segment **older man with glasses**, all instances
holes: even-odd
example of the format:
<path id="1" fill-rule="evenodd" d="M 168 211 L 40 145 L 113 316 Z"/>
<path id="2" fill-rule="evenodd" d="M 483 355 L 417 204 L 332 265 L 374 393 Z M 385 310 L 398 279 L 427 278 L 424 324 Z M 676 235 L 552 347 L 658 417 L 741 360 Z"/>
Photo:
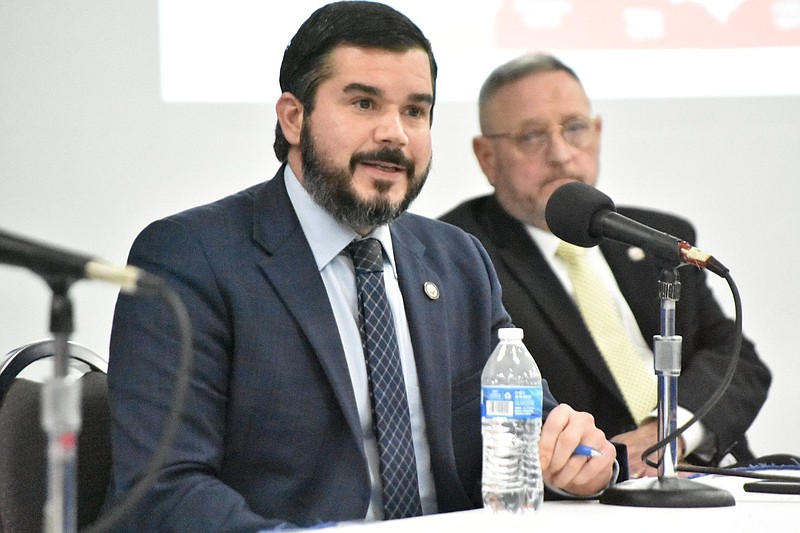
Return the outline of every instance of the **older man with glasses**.
<path id="1" fill-rule="evenodd" d="M 557 58 L 543 54 L 523 55 L 495 69 L 484 83 L 479 96 L 480 135 L 473 139 L 473 151 L 495 194 L 466 201 L 441 217 L 475 235 L 488 251 L 501 281 L 504 303 L 516 326 L 525 329 L 525 341 L 558 399 L 576 409 L 593 413 L 598 427 L 613 441 L 626 444 L 631 477 L 656 476 L 656 470 L 642 461 L 642 453 L 657 442 L 655 375 L 653 369 L 653 337 L 661 332 L 657 286 L 663 265 L 642 250 L 609 240 L 591 249 L 572 249 L 549 232 L 544 212 L 551 194 L 566 182 L 577 181 L 593 186 L 597 185 L 602 119 L 592 114 L 591 103 L 576 73 Z M 723 379 L 731 358 L 736 325 L 721 310 L 706 282 L 704 270 L 681 269 L 682 290 L 675 332 L 683 337 L 681 374 L 679 380 L 678 425 L 698 411 Z M 728 391 L 711 411 L 678 438 L 679 460 L 710 466 L 755 459 L 744 436 L 765 401 L 772 376 L 749 340 L 744 339 L 738 364 Z M 619 213 L 693 244 L 696 235 L 691 224 L 682 218 L 649 210 L 619 207 Z"/>

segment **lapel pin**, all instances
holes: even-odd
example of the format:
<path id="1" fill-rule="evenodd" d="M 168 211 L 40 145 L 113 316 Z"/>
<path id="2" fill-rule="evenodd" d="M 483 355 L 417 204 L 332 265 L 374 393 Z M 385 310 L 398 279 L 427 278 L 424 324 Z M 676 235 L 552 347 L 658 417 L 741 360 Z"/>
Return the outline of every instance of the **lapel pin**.
<path id="1" fill-rule="evenodd" d="M 424 283 L 424 291 L 428 298 L 432 300 L 438 300 L 440 295 L 438 287 L 433 283 L 428 281 Z"/>
<path id="2" fill-rule="evenodd" d="M 627 251 L 628 258 L 634 262 L 639 262 L 645 259 L 645 254 L 644 250 L 638 247 L 630 247 Z"/>

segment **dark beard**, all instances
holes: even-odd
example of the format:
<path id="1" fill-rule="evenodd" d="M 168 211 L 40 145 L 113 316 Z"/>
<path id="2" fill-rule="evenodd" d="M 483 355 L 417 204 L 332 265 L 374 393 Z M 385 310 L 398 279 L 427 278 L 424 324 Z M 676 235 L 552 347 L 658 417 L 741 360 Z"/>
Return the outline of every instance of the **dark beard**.
<path id="1" fill-rule="evenodd" d="M 415 165 L 405 157 L 401 150 L 385 147 L 379 150 L 367 153 L 356 153 L 351 157 L 349 169 L 333 168 L 327 166 L 318 153 L 306 119 L 303 125 L 300 136 L 303 171 L 303 185 L 315 202 L 322 207 L 341 223 L 355 230 L 372 229 L 390 222 L 405 211 L 421 191 L 430 170 L 430 164 L 420 176 L 415 177 Z M 377 183 L 376 188 L 380 195 L 374 200 L 367 201 L 360 199 L 352 186 L 352 177 L 357 163 L 368 160 L 384 162 L 403 166 L 406 170 L 409 182 L 405 197 L 398 203 L 393 203 L 384 196 L 392 184 Z"/>

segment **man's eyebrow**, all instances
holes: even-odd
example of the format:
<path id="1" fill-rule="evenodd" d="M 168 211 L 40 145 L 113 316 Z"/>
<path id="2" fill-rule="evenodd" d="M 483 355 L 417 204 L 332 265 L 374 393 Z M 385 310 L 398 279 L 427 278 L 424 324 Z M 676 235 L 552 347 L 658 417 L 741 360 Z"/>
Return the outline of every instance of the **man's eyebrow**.
<path id="1" fill-rule="evenodd" d="M 384 92 L 383 90 L 377 87 L 355 82 L 344 87 L 343 92 L 348 93 L 360 93 L 375 96 L 383 96 Z M 424 103 L 433 104 L 433 98 L 432 94 L 426 93 L 414 93 L 410 95 L 409 100 L 419 103 Z"/>
<path id="2" fill-rule="evenodd" d="M 382 90 L 376 87 L 360 83 L 351 83 L 344 87 L 343 92 L 347 93 L 351 93 L 356 92 L 363 93 L 375 96 L 380 96 L 384 93 Z"/>
<path id="3" fill-rule="evenodd" d="M 433 95 L 429 93 L 415 93 L 410 96 L 410 100 L 415 102 L 422 103 L 433 104 Z"/>

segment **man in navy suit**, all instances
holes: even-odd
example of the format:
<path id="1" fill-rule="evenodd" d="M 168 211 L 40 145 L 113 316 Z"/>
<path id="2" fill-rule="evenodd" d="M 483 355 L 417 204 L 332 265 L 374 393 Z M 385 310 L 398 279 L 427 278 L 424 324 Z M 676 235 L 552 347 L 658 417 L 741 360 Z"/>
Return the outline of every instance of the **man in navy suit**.
<path id="1" fill-rule="evenodd" d="M 524 55 L 496 68 L 483 85 L 479 99 L 480 135 L 473 140 L 473 149 L 481 168 L 495 190 L 494 194 L 466 201 L 441 217 L 478 237 L 490 255 L 503 288 L 503 301 L 515 324 L 526 330 L 525 341 L 558 399 L 575 408 L 593 413 L 598 426 L 613 440 L 627 445 L 630 476 L 655 475 L 656 471 L 641 460 L 642 453 L 657 442 L 657 427 L 653 417 L 637 422 L 630 413 L 622 393 L 571 296 L 572 289 L 566 265 L 557 257 L 558 238 L 549 232 L 544 210 L 553 191 L 568 181 L 579 181 L 594 186 L 597 182 L 602 119 L 592 115 L 590 102 L 575 72 L 555 57 L 541 54 Z M 676 333 L 682 336 L 682 367 L 678 385 L 679 425 L 697 413 L 720 384 L 730 366 L 736 329 L 733 321 L 725 316 L 706 283 L 704 271 L 698 268 L 681 268 Z M 736 462 L 754 459 L 744 435 L 766 399 L 771 377 L 750 341 L 745 338 L 731 385 L 713 410 L 679 437 L 680 459 L 702 464 L 718 464 L 730 454 Z M 606 240 L 587 251 L 589 261 L 613 293 L 628 334 L 646 367 L 653 373 L 652 340 L 660 331 L 658 283 L 664 265 L 641 249 Z M 619 208 L 621 214 L 694 244 L 694 228 L 684 219 L 652 210 Z"/>
<path id="2" fill-rule="evenodd" d="M 431 161 L 431 123 L 435 92 L 436 66 L 429 42 L 411 20 L 380 3 L 343 1 L 320 8 L 301 27 L 285 51 L 280 76 L 275 152 L 283 164 L 273 179 L 223 199 L 153 223 L 136 238 L 128 261 L 164 279 L 186 304 L 194 330 L 194 360 L 188 400 L 175 443 L 156 483 L 129 517 L 124 529 L 134 531 L 248 531 L 383 517 L 383 502 L 363 351 L 359 332 L 354 265 L 343 250 L 350 242 L 368 236 L 380 240 L 384 250 L 384 275 L 396 329 L 409 407 L 423 513 L 458 511 L 481 506 L 480 373 L 497 340 L 497 328 L 511 326 L 492 264 L 478 240 L 453 226 L 405 213 L 426 179 Z M 179 343 L 167 307 L 148 299 L 121 296 L 115 313 L 110 350 L 109 385 L 112 413 L 113 475 L 109 504 L 120 501 L 141 475 L 160 438 L 176 380 Z M 580 497 L 600 494 L 612 479 L 615 451 L 589 415 L 558 404 L 545 389 L 545 420 L 540 445 L 544 479 L 551 487 Z M 578 443 L 596 447 L 604 456 L 590 459 L 572 455 Z"/>

